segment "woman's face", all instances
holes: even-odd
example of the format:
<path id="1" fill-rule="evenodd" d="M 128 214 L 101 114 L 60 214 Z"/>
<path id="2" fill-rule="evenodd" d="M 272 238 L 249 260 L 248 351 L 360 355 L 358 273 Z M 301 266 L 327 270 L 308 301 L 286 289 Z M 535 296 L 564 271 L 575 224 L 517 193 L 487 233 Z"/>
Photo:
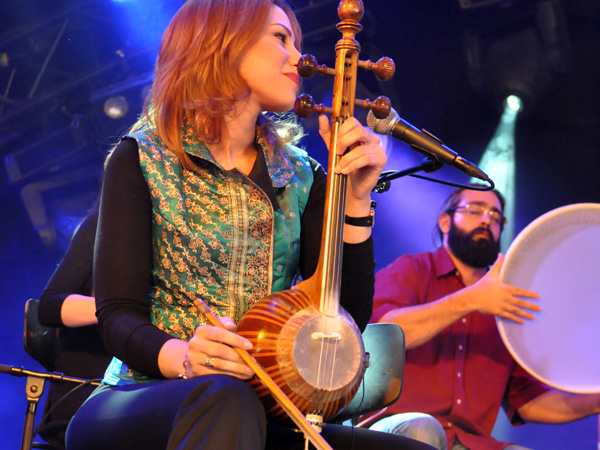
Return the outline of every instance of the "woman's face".
<path id="1" fill-rule="evenodd" d="M 259 111 L 282 112 L 290 110 L 293 106 L 299 86 L 299 78 L 296 67 L 300 54 L 294 46 L 295 39 L 289 19 L 282 9 L 273 5 L 265 30 L 260 38 L 243 58 L 240 67 L 240 73 L 249 87 L 249 105 L 258 105 Z"/>

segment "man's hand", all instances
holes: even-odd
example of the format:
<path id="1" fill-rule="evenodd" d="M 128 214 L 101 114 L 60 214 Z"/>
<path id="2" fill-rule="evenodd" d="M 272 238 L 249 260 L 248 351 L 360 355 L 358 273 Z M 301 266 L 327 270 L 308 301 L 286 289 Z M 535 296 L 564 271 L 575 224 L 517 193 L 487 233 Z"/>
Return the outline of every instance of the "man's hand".
<path id="1" fill-rule="evenodd" d="M 500 253 L 497 259 L 487 274 L 476 283 L 465 289 L 465 293 L 468 293 L 470 302 L 476 311 L 510 320 L 517 323 L 523 323 L 525 319 L 533 320 L 535 316 L 530 311 L 540 312 L 541 308 L 539 305 L 523 299 L 522 297 L 533 299 L 538 299 L 539 295 L 533 292 L 506 284 L 501 282 L 499 278 L 500 270 L 504 261 L 504 256 Z"/>

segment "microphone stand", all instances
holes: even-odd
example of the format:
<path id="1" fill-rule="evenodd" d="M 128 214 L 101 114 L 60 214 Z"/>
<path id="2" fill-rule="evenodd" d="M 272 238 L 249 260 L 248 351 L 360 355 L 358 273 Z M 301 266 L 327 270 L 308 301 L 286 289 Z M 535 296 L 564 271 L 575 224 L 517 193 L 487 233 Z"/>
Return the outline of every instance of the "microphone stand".
<path id="1" fill-rule="evenodd" d="M 391 186 L 391 180 L 408 175 L 411 175 L 419 171 L 423 171 L 427 173 L 435 172 L 443 167 L 443 163 L 432 157 L 427 157 L 422 161 L 420 165 L 400 171 L 386 171 L 381 173 L 377 183 L 373 190 L 378 193 L 386 192 Z"/>
<path id="2" fill-rule="evenodd" d="M 22 367 L 8 366 L 0 363 L 0 372 L 19 377 L 27 377 L 26 393 L 28 403 L 25 422 L 22 439 L 21 450 L 30 450 L 33 444 L 35 417 L 38 402 L 43 394 L 46 380 L 63 382 L 63 381 L 79 383 L 88 383 L 94 385 L 99 385 L 99 382 L 78 378 L 66 376 L 58 372 L 39 372 L 27 370 Z"/>

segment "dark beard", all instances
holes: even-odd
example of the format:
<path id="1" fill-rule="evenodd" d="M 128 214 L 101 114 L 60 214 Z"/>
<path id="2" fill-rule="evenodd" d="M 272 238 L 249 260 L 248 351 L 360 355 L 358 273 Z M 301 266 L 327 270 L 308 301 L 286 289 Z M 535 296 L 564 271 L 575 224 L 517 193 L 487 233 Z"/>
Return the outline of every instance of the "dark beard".
<path id="1" fill-rule="evenodd" d="M 450 224 L 450 229 L 448 235 L 448 245 L 454 255 L 465 264 L 475 268 L 486 268 L 492 265 L 495 261 L 498 255 L 500 245 L 499 240 L 495 241 L 490 230 L 485 228 L 479 227 L 468 233 L 463 232 L 457 228 L 452 220 Z M 472 237 L 481 231 L 485 232 L 489 236 L 486 238 L 481 237 L 476 240 Z"/>

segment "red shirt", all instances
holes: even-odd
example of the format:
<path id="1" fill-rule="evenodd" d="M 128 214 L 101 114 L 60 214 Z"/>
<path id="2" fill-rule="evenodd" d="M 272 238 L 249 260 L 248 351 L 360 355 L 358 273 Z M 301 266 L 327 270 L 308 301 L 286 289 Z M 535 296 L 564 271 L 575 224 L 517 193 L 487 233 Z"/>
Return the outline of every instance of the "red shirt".
<path id="1" fill-rule="evenodd" d="M 491 435 L 500 406 L 504 406 L 509 418 L 514 425 L 524 424 L 517 411 L 522 405 L 551 389 L 529 375 L 516 363 L 503 344 L 496 325 L 495 317 L 478 313 L 471 313 L 458 321 L 421 346 L 406 351 L 406 359 L 402 392 L 398 401 L 369 419 L 367 423 L 374 423 L 373 419 L 404 412 L 424 412 L 436 417 L 446 430 L 449 449 L 457 436 L 463 445 L 472 450 L 490 450 L 501 449 L 510 444 L 498 442 Z M 376 274 L 374 311 L 370 322 L 377 322 L 385 313 L 396 308 L 430 303 L 466 287 L 445 248 L 441 247 L 434 252 L 402 256 Z"/>

